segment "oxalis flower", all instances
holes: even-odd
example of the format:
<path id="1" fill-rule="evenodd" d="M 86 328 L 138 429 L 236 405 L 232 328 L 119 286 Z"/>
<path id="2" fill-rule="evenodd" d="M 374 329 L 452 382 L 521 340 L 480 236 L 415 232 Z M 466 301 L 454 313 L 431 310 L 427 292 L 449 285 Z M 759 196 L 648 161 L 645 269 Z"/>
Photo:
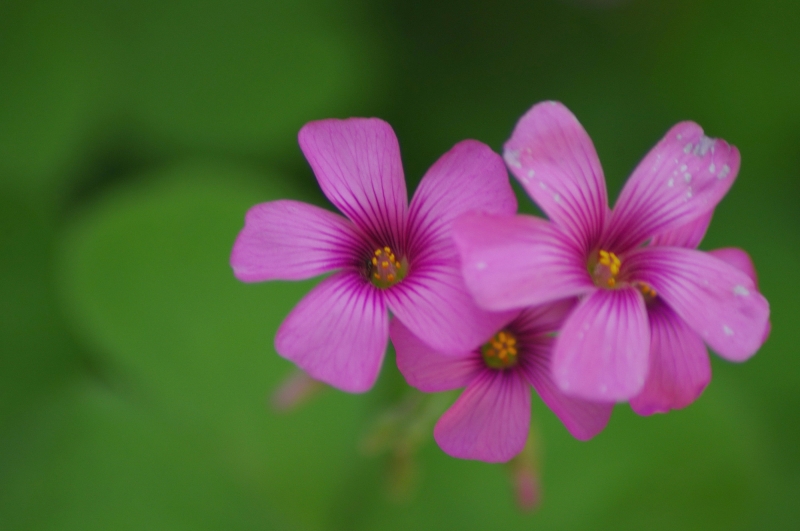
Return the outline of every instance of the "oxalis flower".
<path id="1" fill-rule="evenodd" d="M 613 405 L 608 403 L 596 403 L 568 396 L 560 391 L 550 377 L 550 355 L 555 333 L 574 306 L 574 301 L 568 300 L 515 312 L 491 335 L 487 335 L 482 344 L 466 350 L 456 356 L 444 354 L 429 346 L 398 321 L 391 323 L 391 338 L 396 350 L 398 367 L 409 384 L 424 392 L 440 392 L 466 387 L 465 391 L 436 424 L 433 435 L 440 447 L 451 456 L 493 462 L 506 462 L 523 449 L 528 435 L 531 415 L 531 385 L 576 439 L 587 440 L 600 432 L 608 422 Z"/>
<path id="2" fill-rule="evenodd" d="M 453 232 L 462 256 L 465 280 L 481 307 L 502 310 L 540 304 L 565 297 L 581 296 L 581 302 L 566 320 L 554 348 L 552 367 L 554 379 L 563 391 L 592 400 L 627 400 L 642 392 L 648 373 L 652 345 L 675 364 L 697 346 L 683 343 L 686 333 L 667 338 L 675 329 L 692 330 L 717 353 L 731 361 L 742 361 L 753 355 L 762 344 L 768 324 L 769 306 L 748 274 L 713 255 L 685 246 L 668 245 L 665 235 L 710 214 L 732 184 L 739 170 L 739 150 L 722 140 L 707 137 L 696 123 L 682 122 L 673 127 L 637 167 L 623 189 L 613 211 L 609 210 L 604 176 L 592 142 L 576 118 L 560 103 L 546 102 L 534 106 L 518 123 L 504 150 L 505 161 L 526 190 L 552 222 L 530 216 L 500 217 L 466 215 L 457 224 Z M 644 245 L 649 239 L 667 245 Z M 668 311 L 668 319 L 658 316 Z"/>
<path id="3" fill-rule="evenodd" d="M 234 245 L 230 261 L 236 277 L 242 281 L 297 280 L 333 272 L 300 301 L 279 328 L 275 340 L 276 352 L 297 364 L 312 377 L 346 391 L 363 392 L 373 385 L 381 365 L 388 339 L 389 311 L 409 328 L 443 351 L 456 352 L 491 332 L 502 317 L 478 309 L 467 291 L 460 273 L 458 255 L 450 237 L 453 218 L 470 210 L 507 215 L 516 211 L 516 202 L 502 159 L 483 144 L 469 140 L 457 144 L 427 171 L 409 207 L 397 139 L 389 125 L 381 120 L 352 118 L 347 120 L 323 120 L 306 124 L 299 133 L 299 143 L 325 195 L 347 218 L 321 208 L 292 200 L 280 200 L 254 206 L 247 214 L 245 224 Z"/>

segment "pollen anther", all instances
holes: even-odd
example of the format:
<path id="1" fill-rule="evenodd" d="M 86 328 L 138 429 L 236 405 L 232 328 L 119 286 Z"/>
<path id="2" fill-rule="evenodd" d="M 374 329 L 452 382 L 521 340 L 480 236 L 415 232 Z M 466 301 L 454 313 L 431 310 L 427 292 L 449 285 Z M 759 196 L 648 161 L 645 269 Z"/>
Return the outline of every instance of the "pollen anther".
<path id="1" fill-rule="evenodd" d="M 635 285 L 643 295 L 646 303 L 649 303 L 656 299 L 658 295 L 656 289 L 647 283 L 642 281 L 637 281 Z"/>
<path id="2" fill-rule="evenodd" d="M 617 275 L 620 269 L 621 263 L 620 259 L 612 252 L 608 252 L 600 249 L 599 254 L 599 263 L 608 267 L 612 275 Z"/>
<path id="3" fill-rule="evenodd" d="M 621 261 L 615 253 L 604 250 L 599 250 L 597 256 L 594 266 L 590 266 L 590 272 L 596 285 L 606 288 L 614 288 L 617 284 L 617 276 L 620 272 L 621 268 Z"/>

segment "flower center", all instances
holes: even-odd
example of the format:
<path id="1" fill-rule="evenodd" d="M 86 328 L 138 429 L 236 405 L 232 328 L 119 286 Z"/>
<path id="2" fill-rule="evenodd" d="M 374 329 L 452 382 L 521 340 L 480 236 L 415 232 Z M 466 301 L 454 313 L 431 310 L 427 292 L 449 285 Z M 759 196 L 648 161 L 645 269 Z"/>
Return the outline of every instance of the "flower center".
<path id="1" fill-rule="evenodd" d="M 599 250 L 598 254 L 595 260 L 590 261 L 589 270 L 595 285 L 605 288 L 614 288 L 617 283 L 617 277 L 620 271 L 621 261 L 614 253 L 603 250 Z"/>
<path id="2" fill-rule="evenodd" d="M 376 286 L 383 289 L 390 287 L 398 283 L 406 276 L 408 268 L 408 264 L 405 258 L 398 259 L 390 247 L 386 246 L 375 250 L 368 265 L 367 270 L 370 281 Z"/>
<path id="3" fill-rule="evenodd" d="M 489 368 L 502 369 L 509 368 L 518 364 L 518 358 L 517 341 L 513 334 L 507 331 L 500 331 L 492 337 L 492 339 L 481 347 L 481 353 L 485 363 Z"/>

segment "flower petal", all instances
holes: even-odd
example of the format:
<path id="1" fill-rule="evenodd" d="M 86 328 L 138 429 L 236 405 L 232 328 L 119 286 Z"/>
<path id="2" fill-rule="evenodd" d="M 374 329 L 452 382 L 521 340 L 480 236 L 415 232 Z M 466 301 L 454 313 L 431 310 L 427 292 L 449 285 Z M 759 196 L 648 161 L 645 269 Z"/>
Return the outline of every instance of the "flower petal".
<path id="1" fill-rule="evenodd" d="M 578 301 L 574 298 L 569 298 L 541 305 L 525 308 L 513 322 L 511 325 L 519 334 L 526 336 L 534 336 L 543 335 L 556 332 L 560 329 L 567 318 L 574 309 Z"/>
<path id="2" fill-rule="evenodd" d="M 707 253 L 724 262 L 725 262 L 748 275 L 756 287 L 758 286 L 757 274 L 752 260 L 747 252 L 741 249 L 735 248 L 723 248 L 709 251 Z"/>
<path id="3" fill-rule="evenodd" d="M 671 246 L 691 248 L 697 248 L 705 235 L 713 215 L 713 209 L 708 212 L 682 226 L 662 232 L 653 237 L 651 245 L 664 246 Z"/>
<path id="4" fill-rule="evenodd" d="M 447 254 L 454 250 L 451 243 L 451 228 L 454 219 L 461 214 L 472 211 L 504 215 L 513 215 L 517 208 L 516 197 L 510 184 L 505 166 L 501 158 L 486 145 L 473 140 L 466 140 L 457 144 L 440 158 L 427 172 L 420 183 L 411 202 L 409 218 L 409 253 L 418 260 L 442 251 Z"/>
<path id="5" fill-rule="evenodd" d="M 339 272 L 325 279 L 301 300 L 284 321 L 276 334 L 275 347 L 280 355 L 292 361 L 314 378 L 347 392 L 364 392 L 372 387 L 380 370 L 388 339 L 388 315 L 383 298 L 378 290 L 352 272 Z"/>
<path id="6" fill-rule="evenodd" d="M 529 432 L 531 398 L 527 382 L 515 371 L 506 371 L 484 370 L 467 388 L 449 410 L 444 413 L 437 423 L 434 430 L 434 438 L 443 451 L 454 457 L 466 459 L 475 459 L 488 462 L 507 462 L 523 449 Z"/>
<path id="7" fill-rule="evenodd" d="M 483 364 L 478 353 L 467 351 L 458 356 L 448 356 L 436 351 L 418 338 L 397 319 L 392 319 L 390 326 L 390 336 L 395 349 L 398 368 L 410 385 L 424 392 L 433 392 L 446 391 L 465 387 L 479 375 L 483 369 Z"/>
<path id="8" fill-rule="evenodd" d="M 647 308 L 651 334 L 650 361 L 648 374 L 644 387 L 640 393 L 630 400 L 630 405 L 637 414 L 644 415 L 667 412 L 672 409 L 678 409 L 688 406 L 701 394 L 711 379 L 711 368 L 707 351 L 701 338 L 670 308 L 665 304 L 656 303 Z"/>
<path id="9" fill-rule="evenodd" d="M 666 303 L 720 355 L 732 361 L 744 361 L 755 353 L 762 344 L 769 317 L 769 305 L 765 298 L 757 291 L 754 283 L 747 274 L 708 254 L 697 250 L 672 247 L 645 247 L 630 255 L 627 261 L 633 277 L 650 283 Z"/>
<path id="10" fill-rule="evenodd" d="M 712 250 L 707 253 L 746 273 L 750 278 L 758 290 L 758 279 L 755 267 L 749 255 L 743 250 L 736 248 L 723 248 Z M 762 344 L 766 341 L 770 334 L 771 330 L 771 323 L 768 322 L 762 338 Z"/>
<path id="11" fill-rule="evenodd" d="M 493 310 L 501 310 L 535 305 L 588 292 L 594 288 L 580 252 L 572 242 L 553 225 L 544 220 L 531 216 L 491 216 L 467 214 L 457 219 L 454 225 L 453 235 L 461 257 L 463 276 L 470 291 L 480 306 Z"/>
<path id="12" fill-rule="evenodd" d="M 739 150 L 723 140 L 706 137 L 701 127 L 693 122 L 682 122 L 673 127 L 639 164 L 624 187 L 613 210 L 609 232 L 604 245 L 613 249 L 630 249 L 656 234 L 682 226 L 713 209 L 730 188 L 738 173 L 740 162 Z"/>
<path id="13" fill-rule="evenodd" d="M 345 120 L 332 119 L 310 122 L 301 129 L 298 136 L 300 146 L 315 174 L 322 190 L 332 203 L 380 246 L 402 247 L 407 213 L 407 196 L 398 142 L 389 124 L 376 118 L 352 118 Z"/>
<path id="14" fill-rule="evenodd" d="M 574 437 L 580 440 L 586 440 L 590 439 L 603 430 L 607 424 L 613 409 L 613 403 L 593 402 L 565 395 L 556 385 L 551 378 L 551 357 L 554 338 L 542 336 L 533 344 L 529 343 L 525 355 L 520 357 L 520 370 L 527 380 L 533 386 L 544 402 L 556 415 Z"/>
<path id="15" fill-rule="evenodd" d="M 361 243 L 355 227 L 343 217 L 318 207 L 300 202 L 288 200 L 281 200 L 256 205 L 249 210 L 246 216 L 245 226 L 239 234 L 234 245 L 230 260 L 236 278 L 246 282 L 252 282 L 278 279 L 287 280 L 298 280 L 316 276 L 328 271 L 353 265 Z"/>
<path id="16" fill-rule="evenodd" d="M 552 371 L 554 379 L 560 389 L 569 395 L 602 402 L 623 401 L 635 396 L 642 388 L 647 373 L 649 349 L 649 329 L 644 301 L 640 292 L 630 286 L 614 290 L 597 290 L 583 300 L 568 318 L 557 339 L 554 350 Z"/>
<path id="17" fill-rule="evenodd" d="M 447 354 L 457 354 L 473 350 L 484 342 L 515 314 L 511 312 L 489 312 L 478 307 L 467 290 L 456 263 L 429 264 L 417 267 L 401 282 L 385 292 L 387 303 L 394 316 L 401 321 L 414 334 L 437 351 Z"/>
<path id="18" fill-rule="evenodd" d="M 607 192 L 602 169 L 594 145 L 584 129 L 572 113 L 560 103 L 551 101 L 536 104 L 518 121 L 510 140 L 504 145 L 504 157 L 511 171 L 519 180 L 528 193 L 549 217 L 575 239 L 584 251 L 589 251 L 601 235 L 608 210 Z"/>

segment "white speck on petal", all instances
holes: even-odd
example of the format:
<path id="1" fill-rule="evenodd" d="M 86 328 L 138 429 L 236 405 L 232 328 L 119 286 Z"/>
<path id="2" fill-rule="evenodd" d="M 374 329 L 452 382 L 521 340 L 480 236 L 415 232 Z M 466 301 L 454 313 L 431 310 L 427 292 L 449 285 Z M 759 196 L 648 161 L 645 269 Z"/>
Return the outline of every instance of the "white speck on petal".
<path id="1" fill-rule="evenodd" d="M 504 158 L 506 162 L 510 167 L 518 169 L 522 167 L 520 160 L 519 161 L 520 154 L 519 150 L 506 150 L 504 153 Z"/>
<path id="2" fill-rule="evenodd" d="M 529 169 L 527 173 L 528 178 L 533 178 L 535 175 L 535 171 L 533 169 Z"/>
<path id="3" fill-rule="evenodd" d="M 673 187 L 674 185 L 674 179 L 672 178 L 670 178 L 667 183 L 668 187 Z"/>
<path id="4" fill-rule="evenodd" d="M 734 331 L 728 326 L 727 325 L 723 325 L 723 331 L 726 336 L 730 336 L 734 335 Z"/>
<path id="5" fill-rule="evenodd" d="M 558 204 L 560 204 L 562 203 L 561 198 L 559 194 L 555 194 L 553 197 L 554 201 Z"/>
<path id="6" fill-rule="evenodd" d="M 548 189 L 547 188 L 547 186 L 545 182 L 544 181 L 540 181 L 539 184 L 540 188 L 544 190 Z"/>
<path id="7" fill-rule="evenodd" d="M 684 147 L 683 152 L 686 154 L 690 153 L 692 151 L 693 145 L 692 143 L 689 143 Z"/>
<path id="8" fill-rule="evenodd" d="M 714 174 L 716 171 L 716 167 L 714 163 L 712 162 L 708 168 L 710 173 Z"/>
<path id="9" fill-rule="evenodd" d="M 687 200 L 693 196 L 693 193 L 691 187 L 689 187 L 686 193 Z"/>
<path id="10" fill-rule="evenodd" d="M 748 296 L 750 293 L 748 289 L 741 285 L 736 285 L 733 290 L 734 294 L 740 296 Z"/>
<path id="11" fill-rule="evenodd" d="M 478 262 L 476 265 L 476 269 L 480 270 L 484 270 L 487 268 L 487 264 L 484 262 Z"/>
<path id="12" fill-rule="evenodd" d="M 691 179 L 692 177 L 690 173 L 685 173 L 684 175 L 684 179 L 687 183 L 691 182 Z"/>
<path id="13" fill-rule="evenodd" d="M 718 175 L 718 179 L 724 179 L 728 175 L 730 171 L 730 167 L 726 164 L 724 165 L 723 165 Z"/>
<path id="14" fill-rule="evenodd" d="M 697 156 L 705 156 L 709 149 L 713 149 L 713 147 L 716 141 L 715 139 L 705 136 L 702 136 L 698 144 L 694 147 L 693 154 Z"/>
<path id="15" fill-rule="evenodd" d="M 680 140 L 684 137 L 683 136 L 682 134 L 677 134 L 676 138 L 678 139 L 676 140 Z"/>
<path id="16" fill-rule="evenodd" d="M 680 166 L 679 171 L 681 172 L 685 172 L 687 169 L 687 165 L 684 164 Z"/>

